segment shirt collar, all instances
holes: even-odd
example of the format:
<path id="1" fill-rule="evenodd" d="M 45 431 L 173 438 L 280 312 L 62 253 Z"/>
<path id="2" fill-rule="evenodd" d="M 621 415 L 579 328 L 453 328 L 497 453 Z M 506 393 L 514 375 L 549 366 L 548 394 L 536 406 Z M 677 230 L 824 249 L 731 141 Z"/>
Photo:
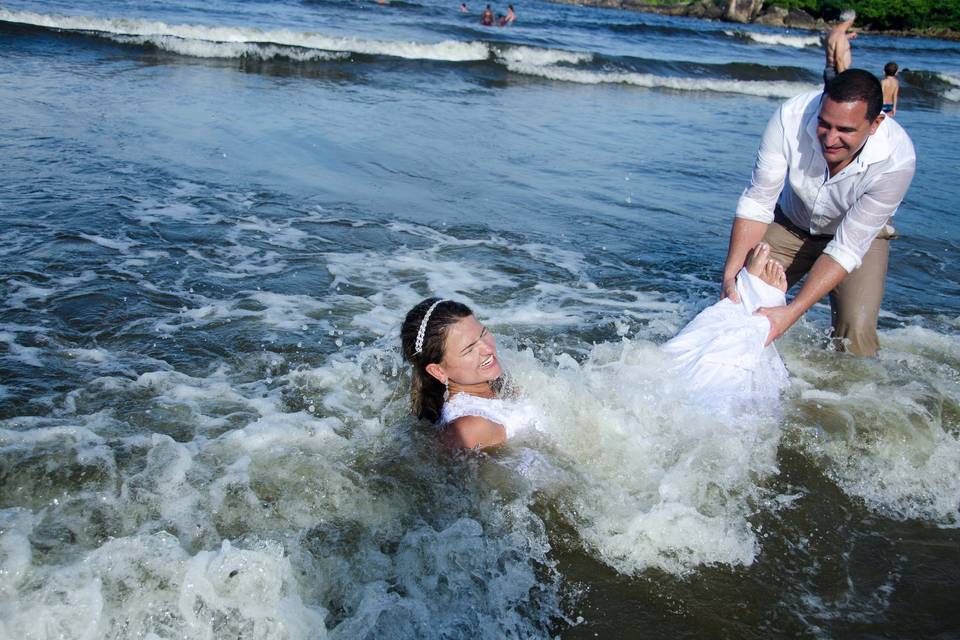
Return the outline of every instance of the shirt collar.
<path id="1" fill-rule="evenodd" d="M 886 115 L 874 134 L 869 136 L 862 150 L 857 159 L 857 161 L 865 165 L 869 165 L 889 158 L 891 154 L 891 149 L 888 123 Z"/>

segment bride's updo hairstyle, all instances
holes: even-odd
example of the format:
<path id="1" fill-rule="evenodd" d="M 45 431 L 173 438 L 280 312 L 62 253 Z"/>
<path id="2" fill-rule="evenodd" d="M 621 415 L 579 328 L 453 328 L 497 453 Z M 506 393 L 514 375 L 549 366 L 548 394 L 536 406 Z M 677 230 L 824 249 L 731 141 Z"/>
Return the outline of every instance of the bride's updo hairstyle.
<path id="1" fill-rule="evenodd" d="M 463 318 L 473 315 L 472 309 L 461 303 L 434 297 L 423 300 L 407 313 L 401 329 L 401 341 L 403 356 L 412 365 L 411 394 L 412 411 L 419 418 L 425 418 L 433 422 L 438 421 L 444 400 L 445 385 L 425 371 L 428 364 L 441 362 L 444 354 L 444 346 L 448 327 Z"/>

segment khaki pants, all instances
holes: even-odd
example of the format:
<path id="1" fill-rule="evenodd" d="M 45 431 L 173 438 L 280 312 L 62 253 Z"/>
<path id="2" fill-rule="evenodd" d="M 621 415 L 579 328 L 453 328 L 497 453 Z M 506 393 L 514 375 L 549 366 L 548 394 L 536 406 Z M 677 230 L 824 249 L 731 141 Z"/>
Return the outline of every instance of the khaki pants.
<path id="1" fill-rule="evenodd" d="M 863 356 L 874 356 L 879 348 L 877 321 L 882 300 L 888 261 L 890 235 L 882 231 L 871 245 L 863 259 L 861 266 L 846 276 L 830 294 L 832 325 L 832 341 L 837 351 L 846 351 Z M 768 226 L 763 240 L 771 246 L 771 256 L 784 264 L 789 288 L 797 283 L 811 268 L 833 236 L 814 236 L 795 226 L 781 215 L 777 215 L 776 220 Z"/>

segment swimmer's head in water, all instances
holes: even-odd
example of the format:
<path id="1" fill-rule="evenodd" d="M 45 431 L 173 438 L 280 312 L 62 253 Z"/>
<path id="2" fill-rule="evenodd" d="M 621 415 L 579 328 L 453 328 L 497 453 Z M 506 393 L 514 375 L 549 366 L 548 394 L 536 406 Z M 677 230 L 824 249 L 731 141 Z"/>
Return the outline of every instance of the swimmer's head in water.
<path id="1" fill-rule="evenodd" d="M 465 318 L 473 316 L 471 308 L 459 302 L 437 298 L 429 298 L 420 302 L 408 312 L 401 328 L 401 340 L 403 356 L 413 366 L 411 384 L 411 397 L 413 413 L 419 417 L 435 421 L 439 418 L 445 388 L 444 384 L 425 371 L 429 364 L 438 364 L 443 361 L 446 338 L 450 327 Z"/>

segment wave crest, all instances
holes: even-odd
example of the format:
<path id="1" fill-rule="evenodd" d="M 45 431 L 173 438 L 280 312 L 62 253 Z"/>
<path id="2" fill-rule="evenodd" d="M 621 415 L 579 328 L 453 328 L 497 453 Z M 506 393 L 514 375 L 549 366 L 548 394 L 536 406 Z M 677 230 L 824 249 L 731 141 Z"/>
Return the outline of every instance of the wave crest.
<path id="1" fill-rule="evenodd" d="M 547 79 L 585 84 L 624 84 L 641 87 L 667 89 L 681 91 L 706 91 L 752 95 L 765 97 L 788 98 L 813 89 L 812 85 L 798 82 L 778 81 L 750 81 L 698 78 L 668 77 L 651 74 L 621 71 L 601 71 L 563 67 L 552 65 L 536 65 L 520 62 L 507 62 L 507 68 L 514 73 L 543 77 Z"/>
<path id="2" fill-rule="evenodd" d="M 764 45 L 783 46 L 796 48 L 819 47 L 823 41 L 820 35 L 804 35 L 803 36 L 774 33 L 765 33 L 738 31 L 725 31 L 724 33 L 730 36 Z"/>
<path id="3" fill-rule="evenodd" d="M 266 31 L 253 27 L 214 27 L 184 24 L 172 25 L 157 21 L 55 15 L 0 9 L 0 20 L 18 24 L 61 30 L 92 33 L 104 36 L 112 40 L 143 44 L 147 43 L 175 53 L 200 57 L 237 57 L 254 55 L 265 58 L 281 55 L 300 60 L 330 59 L 330 54 L 354 54 L 377 55 L 403 58 L 457 62 L 488 60 L 490 54 L 489 46 L 481 42 L 465 42 L 448 40 L 434 43 L 367 40 L 355 38 L 334 37 L 311 32 L 301 32 L 284 29 Z M 320 55 L 309 50 L 328 52 Z M 289 47 L 303 49 L 297 51 Z"/>

